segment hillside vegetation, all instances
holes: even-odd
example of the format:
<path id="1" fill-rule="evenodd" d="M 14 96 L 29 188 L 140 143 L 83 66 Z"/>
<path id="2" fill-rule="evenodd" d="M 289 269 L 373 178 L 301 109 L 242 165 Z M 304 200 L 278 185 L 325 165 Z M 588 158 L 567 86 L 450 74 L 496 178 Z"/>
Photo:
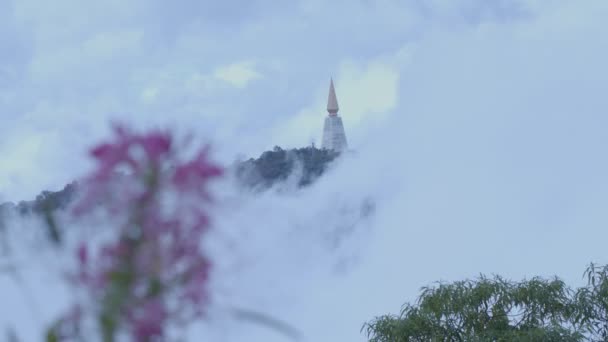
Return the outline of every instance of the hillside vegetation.
<path id="1" fill-rule="evenodd" d="M 314 146 L 296 149 L 285 150 L 277 146 L 273 150 L 264 152 L 257 158 L 253 158 L 243 161 L 236 162 L 231 168 L 235 175 L 239 184 L 244 188 L 256 191 L 263 191 L 286 181 L 292 182 L 296 189 L 310 185 L 322 175 L 328 168 L 331 162 L 339 156 L 338 152 L 325 149 L 319 149 Z M 33 214 L 42 214 L 46 212 L 64 209 L 69 205 L 74 197 L 78 186 L 74 181 L 58 191 L 42 191 L 34 200 L 21 201 L 16 204 L 9 202 L 0 204 L 0 213 L 15 212 L 22 215 Z"/>

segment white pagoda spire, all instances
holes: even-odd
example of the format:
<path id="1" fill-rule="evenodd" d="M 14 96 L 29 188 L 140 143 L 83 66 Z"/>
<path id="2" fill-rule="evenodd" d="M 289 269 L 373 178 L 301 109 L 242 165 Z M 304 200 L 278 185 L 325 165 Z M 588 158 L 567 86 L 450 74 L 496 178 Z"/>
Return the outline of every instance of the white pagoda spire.
<path id="1" fill-rule="evenodd" d="M 328 97 L 327 111 L 328 111 L 330 115 L 337 115 L 339 108 L 335 92 L 335 90 L 333 82 L 333 78 L 331 79 L 330 80 L 330 85 Z"/>
<path id="2" fill-rule="evenodd" d="M 337 114 L 339 108 L 333 82 L 333 79 L 330 79 L 330 84 L 328 98 L 327 111 L 329 113 L 325 120 L 323 133 L 322 148 L 338 151 L 342 151 L 347 149 L 347 142 L 342 120 Z"/>

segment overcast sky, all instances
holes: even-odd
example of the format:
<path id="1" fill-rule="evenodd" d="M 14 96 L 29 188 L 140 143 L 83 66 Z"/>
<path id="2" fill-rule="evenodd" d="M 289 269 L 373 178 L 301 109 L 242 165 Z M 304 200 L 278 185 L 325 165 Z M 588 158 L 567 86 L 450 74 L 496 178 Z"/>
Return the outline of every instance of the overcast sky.
<path id="1" fill-rule="evenodd" d="M 601 0 L 581 2 L 521 0 L 340 1 L 199 1 L 115 0 L 91 3 L 74 0 L 3 0 L 0 4 L 0 197 L 13 201 L 30 198 L 43 189 L 58 189 L 82 173 L 86 167 L 85 150 L 107 133 L 110 119 L 121 119 L 141 128 L 165 124 L 182 131 L 195 131 L 201 139 L 209 139 L 227 160 L 238 155 L 253 156 L 276 145 L 295 148 L 319 141 L 329 79 L 333 76 L 350 144 L 356 147 L 374 140 L 375 128 L 394 126 L 394 120 L 408 120 L 399 137 L 392 137 L 390 144 L 397 147 L 422 135 L 439 143 L 462 144 L 468 141 L 477 149 L 499 143 L 491 157 L 498 158 L 538 152 L 540 158 L 595 156 L 598 166 L 606 143 L 600 133 L 606 121 L 604 87 L 606 76 L 606 25 L 602 22 L 608 6 Z M 427 146 L 418 146 L 430 155 L 437 154 Z M 553 166 L 574 169 L 573 162 Z"/>
<path id="2" fill-rule="evenodd" d="M 590 261 L 605 262 L 608 233 L 608 38 L 608 2 L 604 0 L 569 1 L 513 0 L 396 0 L 206 1 L 114 0 L 91 2 L 76 0 L 0 0 L 0 201 L 30 199 L 43 189 L 57 189 L 81 175 L 88 167 L 86 149 L 107 135 L 110 119 L 120 119 L 140 128 L 164 125 L 213 143 L 217 158 L 227 163 L 237 156 L 254 156 L 274 146 L 299 147 L 320 141 L 330 76 L 334 78 L 339 104 L 349 142 L 358 153 L 339 162 L 317 185 L 289 198 L 267 194 L 234 208 L 222 193 L 220 203 L 228 204 L 218 215 L 217 230 L 254 228 L 255 232 L 240 246 L 254 255 L 266 255 L 256 268 L 234 277 L 233 284 L 254 284 L 246 289 L 268 306 L 269 310 L 309 333 L 310 341 L 356 341 L 361 323 L 375 315 L 397 311 L 403 302 L 414 299 L 418 288 L 438 279 L 461 279 L 483 273 L 499 273 L 516 279 L 538 275 L 559 275 L 571 282 L 580 282 L 584 266 Z M 335 256 L 317 242 L 333 234 L 352 218 L 359 234 Z M 335 265 L 352 254 L 359 260 L 344 277 L 308 265 Z M 365 198 L 371 198 L 378 208 L 371 222 L 348 217 Z M 298 305 L 285 304 L 290 296 L 303 298 Z M 267 286 L 276 280 L 281 274 L 279 288 Z"/>

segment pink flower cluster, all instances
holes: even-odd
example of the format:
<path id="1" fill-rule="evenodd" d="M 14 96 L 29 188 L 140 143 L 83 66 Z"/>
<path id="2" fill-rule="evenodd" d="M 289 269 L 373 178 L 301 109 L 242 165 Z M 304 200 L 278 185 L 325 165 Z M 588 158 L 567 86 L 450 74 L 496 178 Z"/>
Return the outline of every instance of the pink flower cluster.
<path id="1" fill-rule="evenodd" d="M 79 268 L 74 283 L 85 290 L 91 300 L 94 313 L 104 340 L 113 340 L 117 334 L 127 333 L 133 341 L 141 342 L 162 339 L 169 323 L 183 324 L 203 314 L 207 296 L 206 287 L 211 263 L 201 249 L 201 243 L 210 225 L 206 207 L 210 199 L 208 188 L 209 181 L 221 175 L 223 170 L 208 160 L 208 150 L 204 149 L 189 161 L 180 159 L 178 148 L 169 132 L 156 131 L 146 134 L 137 134 L 121 126 L 115 126 L 115 141 L 98 145 L 91 152 L 97 163 L 97 168 L 84 184 L 84 197 L 75 210 L 78 215 L 85 215 L 93 211 L 102 210 L 115 220 L 110 239 L 101 243 L 83 241 L 77 251 Z"/>

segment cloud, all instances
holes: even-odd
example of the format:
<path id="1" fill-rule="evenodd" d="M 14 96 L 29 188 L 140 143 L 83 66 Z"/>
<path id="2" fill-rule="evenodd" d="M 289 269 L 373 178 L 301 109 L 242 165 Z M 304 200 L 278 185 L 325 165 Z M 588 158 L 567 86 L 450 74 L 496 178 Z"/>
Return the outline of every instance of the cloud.
<path id="1" fill-rule="evenodd" d="M 402 303 L 414 300 L 419 288 L 437 280 L 456 280 L 483 273 L 499 273 L 510 279 L 556 274 L 577 285 L 582 270 L 589 261 L 605 261 L 608 160 L 602 157 L 608 147 L 605 84 L 608 77 L 605 15 L 608 8 L 606 1 L 571 2 L 521 1 L 412 2 L 387 0 L 323 3 L 259 10 L 249 17 L 240 11 L 232 19 L 248 18 L 237 25 L 216 21 L 210 26 L 186 8 L 175 8 L 161 29 L 150 35 L 153 19 L 162 17 L 162 11 L 139 17 L 137 9 L 123 9 L 138 27 L 146 28 L 136 51 L 113 50 L 105 56 L 119 65 L 98 60 L 80 62 L 89 73 L 85 79 L 51 73 L 43 85 L 38 73 L 16 73 L 20 85 L 0 99 L 0 105 L 18 109 L 8 120 L 3 112 L 1 150 L 11 161 L 2 176 L 6 199 L 29 198 L 48 183 L 61 186 L 74 175 L 85 145 L 99 139 L 109 113 L 137 113 L 127 116 L 137 127 L 167 122 L 215 137 L 220 149 L 246 153 L 278 144 L 295 148 L 320 137 L 326 105 L 329 77 L 333 75 L 346 131 L 357 153 L 340 161 L 313 187 L 294 195 L 267 194 L 251 198 L 221 187 L 216 227 L 236 239 L 238 247 L 217 255 L 220 261 L 243 261 L 245 271 L 228 273 L 218 280 L 224 300 L 257 307 L 302 329 L 310 341 L 363 341 L 359 326 L 376 315 L 398 312 Z M 46 26 L 36 27 L 34 60 L 52 63 L 57 48 L 82 54 L 82 42 L 109 28 L 81 23 L 66 32 L 41 33 Z M 371 220 L 356 223 L 354 233 L 336 250 L 330 248 L 325 234 L 337 231 L 364 198 L 373 198 L 377 211 Z M 215 69 L 229 61 L 257 61 L 248 68 L 259 75 L 254 86 L 216 86 Z M 270 341 L 275 334 L 234 321 L 220 322 L 218 335 L 228 341 Z M 345 275 L 337 265 L 345 259 L 352 262 Z M 62 46 L 48 46 L 54 37 L 61 37 Z M 230 44 L 217 44 L 230 35 Z M 24 180 L 10 178 L 21 172 Z"/>
<path id="2" fill-rule="evenodd" d="M 134 59 L 141 58 L 141 47 L 143 35 L 141 31 L 133 30 L 122 30 L 113 32 L 104 32 L 93 35 L 76 44 L 72 44 L 65 46 L 52 46 L 37 54 L 31 63 L 29 71 L 32 78 L 41 83 L 54 83 L 62 80 L 66 83 L 81 84 L 87 80 L 92 83 L 104 86 L 116 80 L 117 75 L 107 74 L 103 75 L 98 71 L 112 68 L 118 70 L 128 67 Z"/>
<path id="3" fill-rule="evenodd" d="M 340 1 L 330 5 L 308 0 L 279 6 L 266 0 L 253 1 L 236 9 L 231 2 L 212 5 L 189 0 L 168 4 L 161 1 L 107 1 L 103 3 L 87 4 L 71 0 L 55 1 L 52 6 L 37 0 L 25 0 L 17 2 L 7 2 L 9 10 L 1 12 L 0 43 L 13 53 L 1 73 L 9 76 L 0 80 L 0 113 L 4 121 L 10 115 L 12 130 L 26 129 L 25 113 L 56 118 L 52 130 L 67 131 L 72 123 L 60 117 L 64 113 L 81 113 L 75 120 L 90 132 L 86 145 L 91 145 L 107 129 L 98 123 L 119 117 L 136 125 L 165 124 L 186 126 L 215 138 L 230 153 L 254 154 L 278 144 L 306 144 L 319 134 L 317 114 L 323 117 L 327 78 L 333 74 L 339 84 L 342 72 L 348 83 L 337 86 L 345 114 L 351 110 L 353 122 L 373 117 L 361 101 L 348 108 L 351 97 L 350 80 L 362 79 L 352 96 L 371 99 L 360 92 L 372 93 L 366 84 L 394 82 L 397 68 L 392 61 L 378 61 L 376 66 L 371 66 L 372 61 L 391 54 L 423 37 L 430 28 L 443 23 L 444 15 L 420 6 L 419 1 Z M 276 140 L 276 127 L 285 125 L 286 116 L 297 116 L 292 126 L 299 126 L 302 130 L 288 129 L 295 136 Z M 55 173 L 55 188 L 61 187 L 64 179 L 79 176 L 63 170 Z M 392 102 L 390 86 L 386 87 L 382 98 L 378 97 L 374 107 Z M 84 148 L 65 143 L 72 155 L 78 154 Z M 358 121 L 351 134 L 356 134 L 357 126 L 364 127 L 370 121 Z M 457 18 L 457 9 L 441 10 Z M 55 109 L 57 113 L 43 113 L 39 108 Z M 311 119 L 298 114 L 307 108 Z M 246 142 L 236 141 L 233 136 L 247 137 Z M 43 155 L 54 153 L 45 144 Z M 30 161 L 33 168 L 41 163 L 39 159 Z M 44 186 L 36 178 L 30 183 Z M 21 189 L 16 186 L 8 192 L 15 193 Z M 357 75 L 370 68 L 369 75 Z M 470 11 L 475 12 L 479 6 L 472 6 Z M 28 192 L 21 197 L 36 195 Z M 256 87 L 249 86 L 255 80 Z"/>
<path id="4" fill-rule="evenodd" d="M 262 75 L 254 69 L 255 65 L 252 61 L 245 61 L 243 62 L 239 62 L 217 68 L 214 72 L 214 77 L 218 79 L 228 83 L 238 88 L 243 88 L 247 86 L 251 81 L 258 79 L 262 77 Z"/>
<path id="5" fill-rule="evenodd" d="M 53 182 L 54 178 L 52 174 L 46 174 L 43 170 L 54 167 L 53 157 L 45 153 L 45 147 L 54 147 L 58 149 L 57 157 L 63 157 L 60 152 L 61 138 L 54 133 L 49 132 L 41 133 L 33 133 L 37 130 L 33 130 L 23 131 L 6 134 L 2 137 L 5 144 L 0 145 L 0 155 L 2 155 L 0 171 L 0 193 L 13 194 L 9 191 L 17 186 L 27 192 L 34 193 L 42 191 L 39 187 L 40 183 L 47 185 Z M 13 197 L 6 196 L 3 200 L 12 201 L 29 200 L 33 198 Z M 31 167 L 31 160 L 39 160 L 43 164 L 38 168 Z M 28 180 L 33 178 L 39 179 L 39 184 L 31 184 Z"/>
<path id="6" fill-rule="evenodd" d="M 36 171 L 32 170 L 30 163 L 31 160 L 39 158 L 42 142 L 39 138 L 30 138 L 26 140 L 21 140 L 12 144 L 10 150 L 2 150 L 2 168 L 0 171 L 0 193 L 6 191 L 8 188 L 17 184 L 21 187 L 27 186 L 27 177 L 36 177 Z"/>
<path id="7" fill-rule="evenodd" d="M 407 62 L 408 57 L 407 48 L 401 48 L 394 53 L 363 62 L 352 59 L 348 59 L 339 63 L 337 75 L 334 79 L 340 110 L 339 114 L 343 117 L 348 135 L 365 129 L 366 125 L 383 119 L 397 106 L 400 75 L 403 67 Z M 313 103 L 300 110 L 292 117 L 288 117 L 277 126 L 274 140 L 281 144 L 288 146 L 303 146 L 308 144 L 312 141 L 320 142 L 323 120 L 326 114 L 328 83 L 318 85 Z"/>
<path id="8" fill-rule="evenodd" d="M 342 113 L 353 126 L 357 126 L 368 120 L 374 120 L 387 114 L 398 106 L 399 83 L 403 67 L 407 64 L 408 53 L 405 47 L 388 56 L 382 56 L 370 61 L 363 65 L 352 60 L 348 60 L 341 63 L 339 69 L 339 80 L 342 85 L 341 92 L 344 104 Z"/>

